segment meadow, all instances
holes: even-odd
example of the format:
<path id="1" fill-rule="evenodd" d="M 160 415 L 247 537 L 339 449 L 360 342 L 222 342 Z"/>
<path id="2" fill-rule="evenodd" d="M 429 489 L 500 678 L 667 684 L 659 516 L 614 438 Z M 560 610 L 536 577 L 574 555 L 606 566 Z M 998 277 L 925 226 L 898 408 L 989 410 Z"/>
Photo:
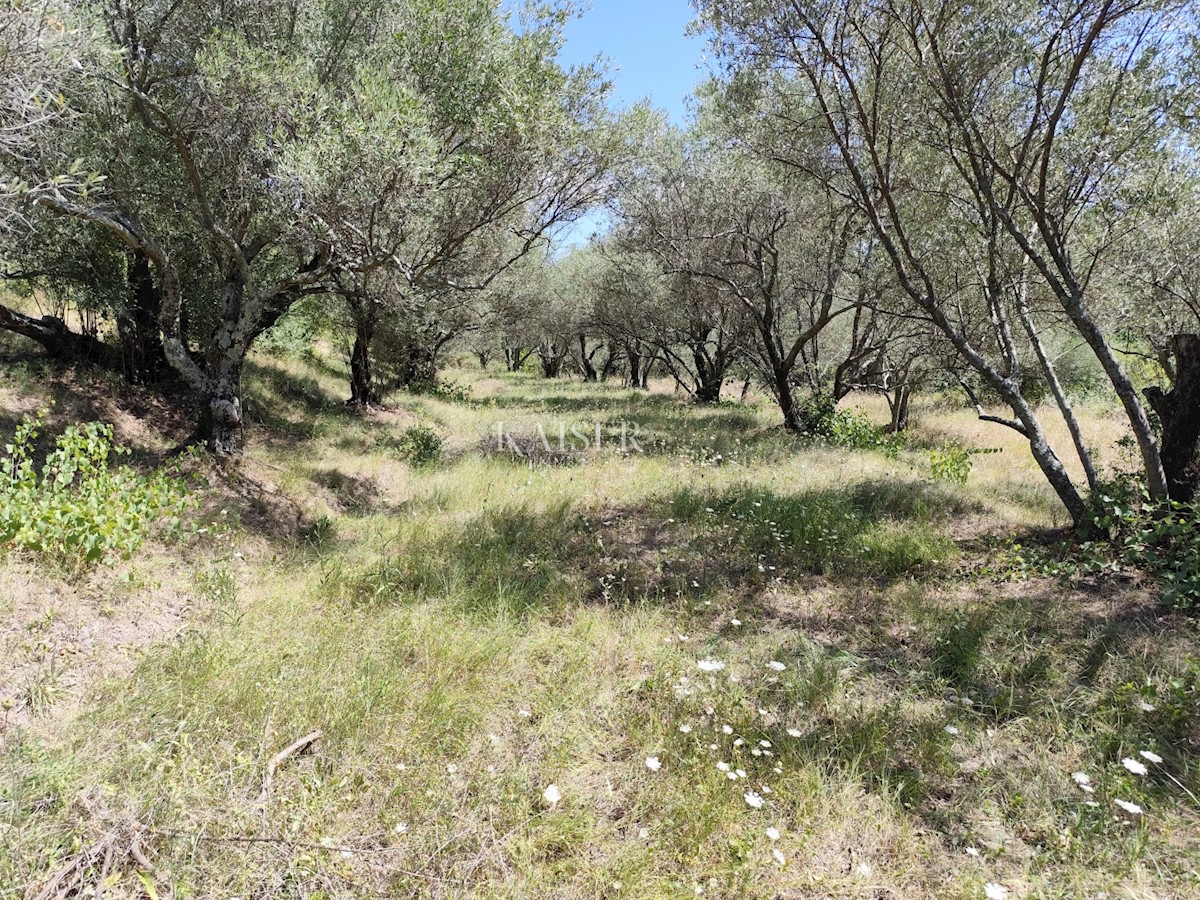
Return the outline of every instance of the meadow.
<path id="1" fill-rule="evenodd" d="M 110 421 L 136 466 L 178 465 L 195 493 L 187 530 L 150 541 L 130 559 L 82 569 L 17 552 L 3 558 L 0 583 L 0 897 L 861 898 L 1200 898 L 1200 675 L 1196 619 L 1162 607 L 1154 581 L 1121 568 L 1046 576 L 1032 561 L 1070 540 L 1066 518 L 1018 439 L 949 401 L 923 397 L 913 410 L 913 435 L 901 451 L 853 449 L 785 434 L 767 403 L 690 406 L 661 383 L 649 391 L 464 367 L 450 370 L 440 392 L 396 395 L 387 408 L 357 415 L 342 404 L 346 374 L 334 354 L 303 360 L 258 356 L 247 381 L 245 455 L 227 463 L 167 453 L 188 431 L 150 395 L 8 359 L 0 406 L 6 440 L 23 416 L 52 401 L 47 422 Z M 978 449 L 965 485 L 933 477 L 929 451 L 952 439 Z M 1120 419 L 1099 401 L 1082 413 L 1108 467 L 1120 467 Z M 603 440 L 585 451 L 557 444 L 571 429 Z M 864 416 L 883 417 L 875 400 L 856 399 Z"/>

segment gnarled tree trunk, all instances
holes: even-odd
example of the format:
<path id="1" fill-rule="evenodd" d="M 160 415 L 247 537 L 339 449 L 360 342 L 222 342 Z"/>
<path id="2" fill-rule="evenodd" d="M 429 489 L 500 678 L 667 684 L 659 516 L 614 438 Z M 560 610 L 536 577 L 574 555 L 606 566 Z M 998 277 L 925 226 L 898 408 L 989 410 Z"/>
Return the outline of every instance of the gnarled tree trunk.
<path id="1" fill-rule="evenodd" d="M 164 351 L 160 333 L 161 309 L 161 296 L 154 280 L 149 259 L 143 251 L 134 249 L 127 252 L 127 272 L 128 294 L 126 306 L 117 317 L 117 326 L 120 339 L 123 373 L 128 383 L 149 384 L 158 380 L 169 367 Z"/>
<path id="2" fill-rule="evenodd" d="M 35 318 L 0 305 L 0 327 L 32 339 L 43 346 L 51 358 L 64 363 L 86 362 L 114 371 L 121 371 L 120 354 L 116 349 L 90 335 L 77 333 L 69 329 L 63 320 L 49 316 Z"/>
<path id="3" fill-rule="evenodd" d="M 1157 387 L 1147 388 L 1144 392 L 1161 421 L 1160 455 L 1167 482 L 1168 493 L 1171 500 L 1187 504 L 1194 500 L 1200 487 L 1200 334 L 1180 334 L 1173 337 L 1169 343 L 1175 359 L 1175 386 L 1168 394 Z"/>

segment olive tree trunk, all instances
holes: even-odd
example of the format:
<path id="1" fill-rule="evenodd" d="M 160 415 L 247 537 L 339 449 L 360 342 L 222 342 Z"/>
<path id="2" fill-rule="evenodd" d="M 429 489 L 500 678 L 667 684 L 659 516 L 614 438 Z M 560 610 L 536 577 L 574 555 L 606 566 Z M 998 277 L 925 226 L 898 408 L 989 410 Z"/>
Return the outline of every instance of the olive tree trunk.
<path id="1" fill-rule="evenodd" d="M 1166 479 L 1169 497 L 1173 502 L 1190 503 L 1195 499 L 1200 485 L 1200 334 L 1178 334 L 1169 341 L 1175 357 L 1175 386 L 1168 394 L 1157 387 L 1147 388 L 1144 393 L 1160 419 L 1161 425 L 1160 455 Z"/>

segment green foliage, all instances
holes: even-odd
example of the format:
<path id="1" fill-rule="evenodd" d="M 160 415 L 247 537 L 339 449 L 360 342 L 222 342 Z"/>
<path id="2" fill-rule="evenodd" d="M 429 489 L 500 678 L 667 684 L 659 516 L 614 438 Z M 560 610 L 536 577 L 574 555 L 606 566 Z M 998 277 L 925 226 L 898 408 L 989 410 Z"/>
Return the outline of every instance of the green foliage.
<path id="1" fill-rule="evenodd" d="M 802 405 L 800 415 L 808 433 L 824 438 L 835 445 L 850 449 L 875 450 L 894 458 L 905 444 L 903 436 L 891 433 L 873 423 L 863 415 L 852 410 L 838 408 L 833 398 L 813 396 Z"/>
<path id="2" fill-rule="evenodd" d="M 995 557 L 979 574 L 1004 578 L 1021 578 L 1040 575 L 1074 578 L 1132 569 L 1146 571 L 1162 580 L 1163 588 L 1162 603 L 1177 609 L 1188 610 L 1200 608 L 1200 504 L 1171 502 L 1154 504 L 1143 491 L 1140 496 L 1132 481 L 1120 480 L 1104 486 L 1093 495 L 1091 512 L 1078 532 L 1079 543 L 1067 545 L 1060 543 L 1050 547 L 1026 546 L 1015 543 Z"/>
<path id="3" fill-rule="evenodd" d="M 311 357 L 313 350 L 313 340 L 320 323 L 318 317 L 321 311 L 313 304 L 301 301 L 279 320 L 276 324 L 261 335 L 257 342 L 257 346 L 269 354 L 276 356 L 287 356 L 305 359 Z"/>
<path id="4" fill-rule="evenodd" d="M 1197 505 L 1171 502 L 1163 505 L 1146 505 L 1141 510 L 1117 509 L 1100 517 L 1099 525 L 1108 520 L 1119 524 L 1121 552 L 1125 562 L 1151 570 L 1164 581 L 1163 603 L 1182 610 L 1200 608 L 1200 524 Z"/>
<path id="5" fill-rule="evenodd" d="M 93 422 L 70 426 L 59 436 L 40 467 L 34 462 L 34 444 L 46 418 L 44 409 L 20 424 L 0 466 L 0 543 L 9 547 L 44 554 L 78 565 L 92 564 L 114 556 L 128 558 L 155 528 L 179 528 L 179 517 L 189 503 L 183 481 L 161 472 L 147 477 L 127 467 L 110 468 L 109 459 L 129 452 L 112 444 L 112 426 Z"/>
<path id="6" fill-rule="evenodd" d="M 460 385 L 434 380 L 420 380 L 407 385 L 406 390 L 410 393 L 435 399 L 450 403 L 467 403 L 470 399 L 470 390 Z"/>
<path id="7" fill-rule="evenodd" d="M 405 431 L 398 446 L 398 453 L 414 465 L 428 465 L 437 461 L 440 457 L 443 446 L 442 438 L 433 430 L 425 426 L 417 425 L 409 428 Z"/>
<path id="8" fill-rule="evenodd" d="M 968 481 L 972 465 L 972 457 L 976 455 L 1000 452 L 998 448 L 982 448 L 966 447 L 956 442 L 948 442 L 930 452 L 930 462 L 932 474 L 935 479 L 964 484 Z"/>

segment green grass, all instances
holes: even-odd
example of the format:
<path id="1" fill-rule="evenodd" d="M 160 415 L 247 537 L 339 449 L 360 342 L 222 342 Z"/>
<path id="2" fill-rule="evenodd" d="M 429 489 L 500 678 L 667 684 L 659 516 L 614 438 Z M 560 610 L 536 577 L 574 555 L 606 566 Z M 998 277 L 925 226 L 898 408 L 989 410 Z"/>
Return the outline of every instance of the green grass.
<path id="1" fill-rule="evenodd" d="M 468 402 L 399 397 L 400 412 L 363 418 L 345 411 L 337 368 L 283 361 L 257 365 L 247 408 L 256 421 L 246 459 L 211 488 L 205 514 L 228 507 L 230 524 L 193 544 L 165 548 L 135 564 L 129 584 L 150 584 L 167 570 L 187 572 L 190 628 L 146 651 L 132 671 L 92 684 L 77 714 L 57 704 L 49 681 L 40 686 L 37 715 L 0 735 L 0 897 L 32 896 L 81 851 L 115 835 L 104 895 L 203 897 L 696 897 L 981 897 L 985 881 L 1007 884 L 1016 896 L 1200 896 L 1198 774 L 1200 678 L 1196 622 L 1166 614 L 1131 586 L 989 581 L 966 575 L 967 526 L 997 531 L 1052 524 L 1035 478 L 1005 490 L 986 470 L 962 488 L 931 481 L 919 460 L 796 443 L 759 407 L 688 408 L 673 397 L 515 375 L 454 374 L 474 392 Z M 501 422 L 514 433 L 596 422 L 638 421 L 648 453 L 607 449 L 541 465 L 492 452 L 487 440 Z M 395 449 L 411 425 L 433 428 L 446 444 L 440 462 L 412 467 Z M 279 765 L 269 797 L 260 797 L 270 757 L 317 727 L 322 738 Z M 1164 758 L 1141 778 L 1120 764 L 1144 749 Z M 147 873 L 128 852 L 136 834 L 156 869 Z M 86 865 L 85 885 L 101 880 L 103 853 Z M 1136 820 L 1115 808 L 1115 797 L 1143 806 Z M 1085 795 L 1070 776 L 1087 771 L 1095 791 Z M 57 604 L 90 602 L 84 586 Z"/>

